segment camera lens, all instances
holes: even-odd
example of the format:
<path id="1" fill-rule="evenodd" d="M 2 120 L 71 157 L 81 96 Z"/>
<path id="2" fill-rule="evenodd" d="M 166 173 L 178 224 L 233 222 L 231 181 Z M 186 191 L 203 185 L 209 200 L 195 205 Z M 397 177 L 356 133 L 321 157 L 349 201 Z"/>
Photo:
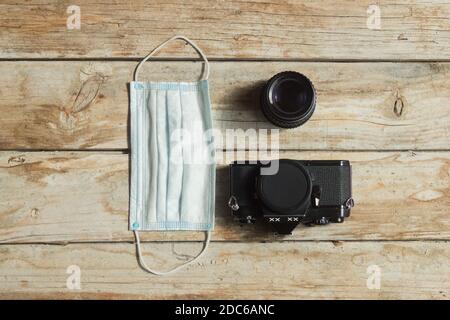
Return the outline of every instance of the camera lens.
<path id="1" fill-rule="evenodd" d="M 316 94 L 312 82 L 305 76 L 296 72 L 288 71 L 277 74 L 268 81 L 264 87 L 261 96 L 261 104 L 262 110 L 267 119 L 274 124 L 280 127 L 287 128 L 293 128 L 299 126 L 308 120 L 314 112 L 316 99 Z"/>

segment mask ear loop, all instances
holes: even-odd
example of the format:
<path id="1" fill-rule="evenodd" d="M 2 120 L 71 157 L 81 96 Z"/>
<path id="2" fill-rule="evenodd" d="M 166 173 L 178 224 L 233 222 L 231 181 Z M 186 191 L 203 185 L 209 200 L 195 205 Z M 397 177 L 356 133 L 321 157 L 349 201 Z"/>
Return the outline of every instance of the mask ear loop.
<path id="1" fill-rule="evenodd" d="M 206 230 L 206 236 L 203 247 L 201 251 L 197 256 L 190 260 L 185 262 L 182 264 L 167 271 L 157 271 L 148 267 L 143 258 L 140 245 L 140 240 L 139 236 L 138 231 L 134 230 L 136 241 L 136 245 L 138 258 L 140 266 L 146 271 L 152 274 L 157 275 L 167 275 L 178 271 L 190 265 L 196 261 L 201 258 L 201 257 L 205 252 L 210 242 L 211 232 Z"/>
<path id="2" fill-rule="evenodd" d="M 154 49 L 145 57 L 143 59 L 137 66 L 134 72 L 134 81 L 138 81 L 138 74 L 142 66 L 150 57 L 159 52 L 161 48 L 165 46 L 168 43 L 174 40 L 182 40 L 189 44 L 200 56 L 204 61 L 205 67 L 201 80 L 207 80 L 209 76 L 209 63 L 206 57 L 200 48 L 193 42 L 189 39 L 183 36 L 177 35 L 165 41 L 157 47 Z"/>

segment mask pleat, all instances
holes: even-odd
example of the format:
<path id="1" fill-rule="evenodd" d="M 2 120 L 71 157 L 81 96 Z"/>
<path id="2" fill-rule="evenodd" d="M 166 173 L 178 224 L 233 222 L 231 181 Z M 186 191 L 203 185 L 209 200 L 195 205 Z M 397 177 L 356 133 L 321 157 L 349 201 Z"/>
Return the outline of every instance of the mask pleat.
<path id="1" fill-rule="evenodd" d="M 156 207 L 157 195 L 158 164 L 157 132 L 157 109 L 158 105 L 157 96 L 157 90 L 150 90 L 149 99 L 144 117 L 144 119 L 148 119 L 143 127 L 145 128 L 143 135 L 148 143 L 147 144 L 148 148 L 146 153 L 144 153 L 145 157 L 144 162 L 148 164 L 149 170 L 145 172 L 144 178 L 147 183 L 145 190 L 147 197 L 147 201 L 145 209 L 146 217 L 144 217 L 146 225 L 150 222 L 155 222 L 158 220 Z"/>
<path id="2" fill-rule="evenodd" d="M 142 190 L 141 186 L 142 176 L 140 172 L 142 167 L 140 157 L 142 153 L 141 150 L 141 142 L 142 136 L 138 131 L 142 128 L 138 123 L 141 114 L 140 110 L 143 106 L 143 90 L 135 90 L 133 84 L 130 84 L 130 120 L 132 124 L 130 132 L 131 136 L 131 162 L 130 207 L 130 218 L 129 223 L 132 228 L 138 228 L 138 221 L 141 222 L 142 216 L 142 210 L 141 206 L 142 196 L 141 192 Z"/>
<path id="3" fill-rule="evenodd" d="M 157 155 L 152 153 L 152 156 L 157 158 L 157 165 L 154 172 L 157 176 L 156 193 L 156 220 L 159 222 L 166 222 L 166 191 L 168 158 L 167 154 L 166 129 L 166 90 L 157 90 L 156 99 L 155 117 L 156 123 L 154 124 L 156 128 L 156 132 L 152 132 L 152 133 L 156 139 L 156 143 Z"/>
<path id="4" fill-rule="evenodd" d="M 182 118 L 180 95 L 179 90 L 169 90 L 167 98 L 168 138 L 168 142 L 170 145 L 169 151 L 170 167 L 167 189 L 167 220 L 171 223 L 180 221 L 179 211 L 180 205 L 181 192 L 183 172 L 183 160 L 181 140 Z"/>

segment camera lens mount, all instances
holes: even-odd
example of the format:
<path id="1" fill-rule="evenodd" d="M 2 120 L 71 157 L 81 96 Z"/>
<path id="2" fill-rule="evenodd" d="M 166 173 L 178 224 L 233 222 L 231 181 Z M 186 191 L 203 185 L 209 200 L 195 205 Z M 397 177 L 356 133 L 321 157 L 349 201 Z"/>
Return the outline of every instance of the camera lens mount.
<path id="1" fill-rule="evenodd" d="M 263 205 L 267 207 L 270 211 L 282 214 L 295 214 L 304 213 L 305 206 L 309 205 L 312 191 L 312 184 L 311 179 L 307 171 L 299 163 L 292 161 L 283 159 L 279 161 L 279 167 L 277 173 L 270 175 L 259 175 L 257 178 L 257 188 L 256 193 Z"/>

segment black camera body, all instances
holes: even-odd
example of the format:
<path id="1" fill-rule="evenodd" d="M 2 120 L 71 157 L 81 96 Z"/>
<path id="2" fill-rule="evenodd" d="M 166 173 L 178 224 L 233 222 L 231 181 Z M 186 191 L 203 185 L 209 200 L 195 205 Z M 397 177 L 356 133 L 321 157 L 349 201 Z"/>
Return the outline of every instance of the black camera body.
<path id="1" fill-rule="evenodd" d="M 235 219 L 242 223 L 254 223 L 258 217 L 262 217 L 264 221 L 271 225 L 274 231 L 279 234 L 289 234 L 300 223 L 308 225 L 322 225 L 330 222 L 341 223 L 350 215 L 350 210 L 354 203 L 352 198 L 351 181 L 351 167 L 349 161 L 339 160 L 334 161 L 324 160 L 314 160 L 310 161 L 282 159 L 278 160 L 251 162 L 247 161 L 243 162 L 236 161 L 230 165 L 230 193 L 229 206 Z"/>

